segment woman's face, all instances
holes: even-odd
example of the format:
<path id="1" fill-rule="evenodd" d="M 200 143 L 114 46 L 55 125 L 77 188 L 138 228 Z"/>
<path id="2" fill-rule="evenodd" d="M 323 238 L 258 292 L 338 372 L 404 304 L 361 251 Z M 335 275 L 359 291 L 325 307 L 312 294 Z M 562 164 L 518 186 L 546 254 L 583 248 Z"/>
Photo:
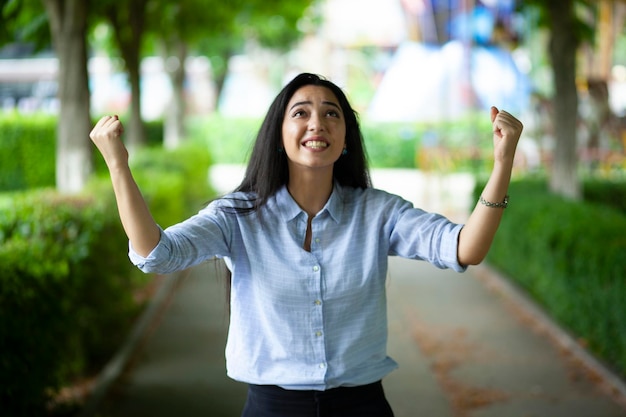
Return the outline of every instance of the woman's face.
<path id="1" fill-rule="evenodd" d="M 344 115 L 338 100 L 330 89 L 319 86 L 307 85 L 297 90 L 291 98 L 287 106 L 282 126 L 283 147 L 288 158 L 288 163 L 290 174 L 293 170 L 326 169 L 332 170 L 334 164 L 341 155 L 345 146 L 346 126 Z"/>

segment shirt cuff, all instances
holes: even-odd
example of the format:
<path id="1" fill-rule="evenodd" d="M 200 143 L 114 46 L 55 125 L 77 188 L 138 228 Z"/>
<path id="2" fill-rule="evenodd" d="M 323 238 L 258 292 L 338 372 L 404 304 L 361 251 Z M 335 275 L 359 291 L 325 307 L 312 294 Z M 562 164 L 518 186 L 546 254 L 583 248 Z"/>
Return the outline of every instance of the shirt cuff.
<path id="1" fill-rule="evenodd" d="M 164 236 L 163 229 L 159 226 L 158 226 L 160 234 L 159 242 L 155 248 L 145 257 L 137 253 L 132 246 L 132 244 L 129 239 L 128 248 L 129 246 L 128 254 L 130 261 L 141 270 L 145 272 L 151 272 L 151 268 L 149 268 L 149 265 L 153 265 L 158 258 L 163 259 L 162 253 L 167 250 L 163 237 Z"/>
<path id="2" fill-rule="evenodd" d="M 460 264 L 458 260 L 458 254 L 459 236 L 464 224 L 458 224 L 452 229 L 451 233 L 454 237 L 454 239 L 450 241 L 456 242 L 451 245 L 444 245 L 442 252 L 442 259 L 449 267 L 457 272 L 465 272 L 469 266 Z"/>

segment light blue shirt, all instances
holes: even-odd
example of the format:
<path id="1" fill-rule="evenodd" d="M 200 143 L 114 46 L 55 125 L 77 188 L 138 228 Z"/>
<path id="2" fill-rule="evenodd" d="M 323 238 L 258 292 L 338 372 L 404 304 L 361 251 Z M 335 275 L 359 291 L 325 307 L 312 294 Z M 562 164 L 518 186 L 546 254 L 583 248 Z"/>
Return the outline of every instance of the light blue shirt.
<path id="1" fill-rule="evenodd" d="M 218 199 L 189 219 L 162 231 L 159 244 L 145 259 L 130 249 L 130 258 L 142 271 L 164 273 L 183 269 L 216 256 L 224 258 L 232 272 L 231 313 L 226 353 L 228 375 L 233 379 L 254 384 L 278 385 L 288 389 L 305 389 L 324 390 L 340 386 L 364 385 L 381 379 L 398 366 L 387 354 L 387 315 L 385 285 L 389 255 L 425 260 L 440 268 L 452 268 L 460 272 L 466 268 L 457 261 L 458 236 L 462 226 L 451 222 L 442 216 L 417 209 L 400 197 L 375 189 L 358 189 L 336 185 L 326 205 L 312 220 L 311 252 L 303 249 L 308 217 L 283 186 L 258 212 L 246 216 L 219 209 L 243 204 L 231 199 Z M 246 198 L 245 194 L 233 194 L 228 197 Z"/>

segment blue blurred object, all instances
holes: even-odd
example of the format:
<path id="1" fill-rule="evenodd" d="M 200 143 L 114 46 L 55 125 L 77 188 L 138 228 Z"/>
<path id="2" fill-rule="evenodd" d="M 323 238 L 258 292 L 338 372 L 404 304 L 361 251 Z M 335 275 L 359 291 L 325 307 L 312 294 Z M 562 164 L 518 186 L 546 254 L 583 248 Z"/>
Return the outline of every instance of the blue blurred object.
<path id="1" fill-rule="evenodd" d="M 527 108 L 530 98 L 531 84 L 527 77 L 517 67 L 510 52 L 506 49 L 494 46 L 475 46 L 468 50 L 461 41 L 451 41 L 442 46 L 427 45 L 414 42 L 405 42 L 399 47 L 370 104 L 367 114 L 370 119 L 381 121 L 429 121 L 448 120 L 460 117 L 472 110 L 487 110 L 493 105 L 511 112 L 518 113 Z"/>

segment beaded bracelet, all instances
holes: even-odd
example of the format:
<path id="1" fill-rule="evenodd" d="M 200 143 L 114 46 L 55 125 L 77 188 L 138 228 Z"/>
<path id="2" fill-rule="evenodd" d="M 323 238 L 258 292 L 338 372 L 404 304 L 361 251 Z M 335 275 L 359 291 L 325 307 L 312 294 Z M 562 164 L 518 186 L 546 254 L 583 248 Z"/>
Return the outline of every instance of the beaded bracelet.
<path id="1" fill-rule="evenodd" d="M 488 207 L 495 208 L 507 208 L 508 205 L 509 195 L 506 195 L 503 201 L 504 202 L 491 202 L 484 199 L 481 194 L 479 201 L 479 202 L 484 205 Z"/>

